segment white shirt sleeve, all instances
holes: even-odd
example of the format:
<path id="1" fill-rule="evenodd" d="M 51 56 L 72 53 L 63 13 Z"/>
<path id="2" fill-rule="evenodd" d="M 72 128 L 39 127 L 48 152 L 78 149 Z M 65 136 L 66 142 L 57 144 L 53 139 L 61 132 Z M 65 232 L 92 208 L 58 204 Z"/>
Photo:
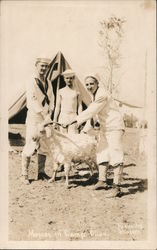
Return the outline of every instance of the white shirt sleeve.
<path id="1" fill-rule="evenodd" d="M 87 120 L 87 121 L 81 132 L 87 133 L 87 132 L 93 128 L 91 125 L 90 120 Z"/>
<path id="2" fill-rule="evenodd" d="M 98 94 L 96 94 L 96 98 L 95 99 L 89 106 L 86 110 L 79 114 L 76 118 L 78 125 L 80 125 L 84 122 L 96 115 L 104 108 L 106 104 L 108 99 L 108 95 L 103 92 L 105 91 L 98 91 Z"/>
<path id="3" fill-rule="evenodd" d="M 52 110 L 54 110 L 54 102 L 55 100 L 53 90 L 51 83 L 52 82 L 47 83 L 49 84 L 48 91 L 48 96 L 50 101 L 49 105 L 49 109 Z"/>

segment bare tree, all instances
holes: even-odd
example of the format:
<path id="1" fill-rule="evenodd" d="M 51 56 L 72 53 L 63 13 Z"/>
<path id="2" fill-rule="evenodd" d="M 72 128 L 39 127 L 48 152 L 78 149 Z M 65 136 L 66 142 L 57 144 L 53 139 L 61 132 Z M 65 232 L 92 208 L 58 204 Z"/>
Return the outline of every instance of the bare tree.
<path id="1" fill-rule="evenodd" d="M 118 18 L 114 16 L 112 16 L 106 20 L 102 20 L 100 23 L 101 29 L 100 27 L 99 36 L 99 45 L 104 51 L 107 60 L 107 64 L 105 68 L 106 74 L 108 74 L 108 80 L 106 84 L 106 88 L 112 93 L 114 89 L 115 86 L 115 89 L 117 85 L 118 84 L 113 82 L 113 78 L 115 70 L 117 70 L 120 66 L 120 61 L 121 57 L 120 52 L 120 47 L 124 32 L 123 29 L 123 25 L 125 21 L 123 18 Z"/>

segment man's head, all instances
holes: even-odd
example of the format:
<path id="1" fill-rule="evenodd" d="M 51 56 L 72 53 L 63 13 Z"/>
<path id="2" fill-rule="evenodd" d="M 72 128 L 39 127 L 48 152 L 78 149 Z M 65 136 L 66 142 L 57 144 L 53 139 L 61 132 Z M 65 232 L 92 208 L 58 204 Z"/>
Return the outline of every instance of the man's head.
<path id="1" fill-rule="evenodd" d="M 35 65 L 37 70 L 37 72 L 40 76 L 44 76 L 47 70 L 50 63 L 50 59 L 44 58 L 37 58 L 36 61 Z"/>
<path id="2" fill-rule="evenodd" d="M 66 85 L 71 87 L 73 83 L 73 81 L 75 77 L 75 72 L 74 72 L 70 69 L 67 70 L 62 73 L 62 74 L 64 78 L 64 80 L 66 84 Z"/>
<path id="3" fill-rule="evenodd" d="M 96 91 L 98 87 L 99 83 L 96 77 L 91 75 L 87 76 L 86 75 L 85 81 L 85 85 L 88 91 L 92 94 L 94 94 Z"/>

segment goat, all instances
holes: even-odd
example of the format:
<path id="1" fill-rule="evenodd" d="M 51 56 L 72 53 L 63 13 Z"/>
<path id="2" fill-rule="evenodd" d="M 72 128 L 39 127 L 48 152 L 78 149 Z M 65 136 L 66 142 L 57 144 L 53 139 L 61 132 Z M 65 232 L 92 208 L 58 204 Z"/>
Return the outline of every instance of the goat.
<path id="1" fill-rule="evenodd" d="M 83 162 L 89 166 L 91 177 L 93 174 L 93 170 L 96 166 L 97 168 L 96 161 L 96 139 L 93 137 L 87 134 L 74 134 L 70 135 L 66 134 L 63 134 L 55 130 L 53 130 L 52 135 L 49 139 L 50 139 L 50 151 L 53 158 L 54 165 L 53 166 L 53 173 L 52 178 L 48 181 L 51 182 L 55 181 L 56 175 L 59 165 L 63 164 L 64 166 L 65 175 L 66 179 L 66 187 L 69 188 L 69 172 L 71 168 L 71 166 L 78 163 L 78 164 L 83 163 Z"/>

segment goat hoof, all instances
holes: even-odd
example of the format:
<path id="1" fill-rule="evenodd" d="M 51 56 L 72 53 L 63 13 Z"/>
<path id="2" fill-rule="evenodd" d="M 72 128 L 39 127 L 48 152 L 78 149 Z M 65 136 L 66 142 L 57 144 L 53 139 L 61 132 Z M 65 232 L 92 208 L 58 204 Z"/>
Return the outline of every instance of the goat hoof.
<path id="1" fill-rule="evenodd" d="M 54 180 L 56 179 L 52 178 L 48 180 L 48 183 L 52 183 L 56 181 Z"/>
<path id="2" fill-rule="evenodd" d="M 70 185 L 69 184 L 67 185 L 66 183 L 66 189 L 70 189 Z"/>

